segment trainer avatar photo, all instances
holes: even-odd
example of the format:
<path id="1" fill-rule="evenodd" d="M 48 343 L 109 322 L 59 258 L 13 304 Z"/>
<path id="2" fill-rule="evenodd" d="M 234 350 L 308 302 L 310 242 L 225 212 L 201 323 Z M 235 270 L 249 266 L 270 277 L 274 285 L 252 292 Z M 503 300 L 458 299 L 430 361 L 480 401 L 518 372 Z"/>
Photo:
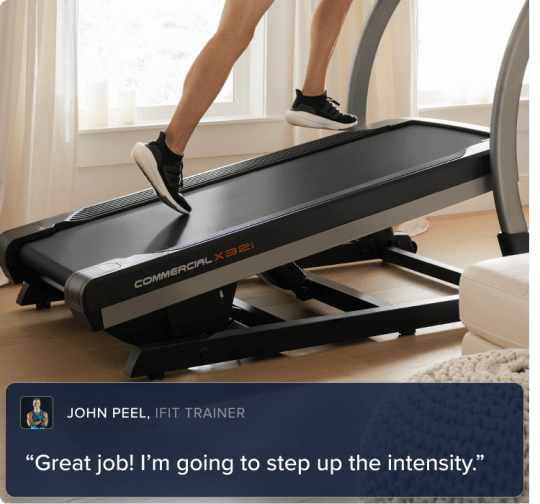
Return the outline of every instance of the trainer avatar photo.
<path id="1" fill-rule="evenodd" d="M 50 397 L 43 398 L 35 397 L 23 397 L 21 400 L 21 427 L 35 430 L 38 429 L 48 429 L 52 427 L 52 398 Z"/>

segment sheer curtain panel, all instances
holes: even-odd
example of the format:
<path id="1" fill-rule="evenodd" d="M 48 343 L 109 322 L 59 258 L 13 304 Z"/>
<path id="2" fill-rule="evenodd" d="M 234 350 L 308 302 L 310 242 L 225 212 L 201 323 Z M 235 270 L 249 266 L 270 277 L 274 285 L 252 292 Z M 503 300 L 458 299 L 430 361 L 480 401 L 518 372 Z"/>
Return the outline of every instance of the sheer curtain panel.
<path id="1" fill-rule="evenodd" d="M 76 175 L 78 126 L 76 48 L 77 0 L 6 0 L 0 7 L 0 118 L 0 227 L 0 232 L 54 215 L 72 210 Z M 0 285 L 8 281 L 0 272 Z"/>

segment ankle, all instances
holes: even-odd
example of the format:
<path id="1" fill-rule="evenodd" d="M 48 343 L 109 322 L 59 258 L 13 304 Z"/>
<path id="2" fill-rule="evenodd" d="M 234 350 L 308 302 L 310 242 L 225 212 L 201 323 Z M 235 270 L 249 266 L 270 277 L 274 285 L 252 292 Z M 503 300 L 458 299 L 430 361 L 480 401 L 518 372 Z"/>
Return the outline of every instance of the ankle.
<path id="1" fill-rule="evenodd" d="M 166 134 L 163 132 L 161 132 L 156 142 L 162 155 L 162 161 L 167 165 L 173 166 L 183 161 L 183 154 L 177 154 L 174 150 L 169 147 L 167 140 Z"/>
<path id="2" fill-rule="evenodd" d="M 323 88 L 303 87 L 301 91 L 304 96 L 304 97 L 313 98 L 318 98 L 322 96 L 326 93 L 326 90 Z"/>
<path id="3" fill-rule="evenodd" d="M 179 156 L 183 156 L 184 154 L 185 146 L 178 142 L 173 135 L 165 131 L 165 137 L 164 142 L 165 146 L 169 149 L 172 154 Z"/>
<path id="4" fill-rule="evenodd" d="M 165 143 L 166 147 L 170 150 L 170 152 L 174 154 L 174 155 L 181 156 L 183 157 L 184 153 L 184 149 L 178 146 L 172 142 L 170 143 L 166 138 Z"/>

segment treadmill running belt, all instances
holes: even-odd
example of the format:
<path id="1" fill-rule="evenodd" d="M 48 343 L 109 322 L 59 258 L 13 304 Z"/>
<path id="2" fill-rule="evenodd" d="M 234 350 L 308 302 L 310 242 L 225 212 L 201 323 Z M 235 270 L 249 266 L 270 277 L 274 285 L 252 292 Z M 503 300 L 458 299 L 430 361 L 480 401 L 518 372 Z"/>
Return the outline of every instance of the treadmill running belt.
<path id="1" fill-rule="evenodd" d="M 118 258 L 160 251 L 198 240 L 213 234 L 347 189 L 455 154 L 485 139 L 487 135 L 428 125 L 411 124 L 309 155 L 189 191 L 186 196 L 193 209 L 189 217 L 178 214 L 159 201 L 80 225 L 25 244 L 19 249 L 20 258 L 38 271 L 47 271 L 50 278 L 63 285 L 71 274 L 82 269 Z"/>

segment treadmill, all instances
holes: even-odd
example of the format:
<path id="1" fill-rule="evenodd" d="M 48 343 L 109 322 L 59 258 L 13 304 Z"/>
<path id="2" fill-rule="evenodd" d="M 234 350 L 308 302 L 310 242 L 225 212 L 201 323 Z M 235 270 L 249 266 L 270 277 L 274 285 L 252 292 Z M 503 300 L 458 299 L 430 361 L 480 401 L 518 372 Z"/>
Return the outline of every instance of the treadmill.
<path id="1" fill-rule="evenodd" d="M 459 321 L 458 296 L 395 305 L 316 275 L 310 268 L 379 259 L 457 286 L 462 272 L 458 269 L 417 255 L 417 245 L 404 233 L 393 233 L 393 226 L 493 190 L 502 231 L 498 238 L 504 255 L 528 252 L 528 232 L 517 191 L 516 128 L 519 93 L 528 58 L 528 0 L 522 10 L 505 53 L 497 87 L 491 130 L 471 125 L 405 117 L 367 125 L 365 119 L 370 72 L 380 40 L 399 0 L 376 0 L 358 41 L 348 82 L 347 111 L 358 116 L 358 125 L 352 130 L 186 178 L 183 190 L 194 210 L 189 216 L 176 213 L 157 199 L 150 189 L 16 228 L 0 235 L 0 265 L 14 283 L 23 283 L 17 303 L 47 309 L 53 301 L 64 301 L 77 319 L 90 326 L 93 331 L 105 330 L 122 341 L 135 345 L 124 371 L 130 377 L 162 378 L 164 372 L 230 360 L 274 354 L 283 351 L 392 333 L 414 334 L 417 329 Z M 235 297 L 236 283 L 255 274 L 275 286 L 292 291 L 301 300 L 316 299 L 341 311 L 336 314 L 286 322 Z"/>

